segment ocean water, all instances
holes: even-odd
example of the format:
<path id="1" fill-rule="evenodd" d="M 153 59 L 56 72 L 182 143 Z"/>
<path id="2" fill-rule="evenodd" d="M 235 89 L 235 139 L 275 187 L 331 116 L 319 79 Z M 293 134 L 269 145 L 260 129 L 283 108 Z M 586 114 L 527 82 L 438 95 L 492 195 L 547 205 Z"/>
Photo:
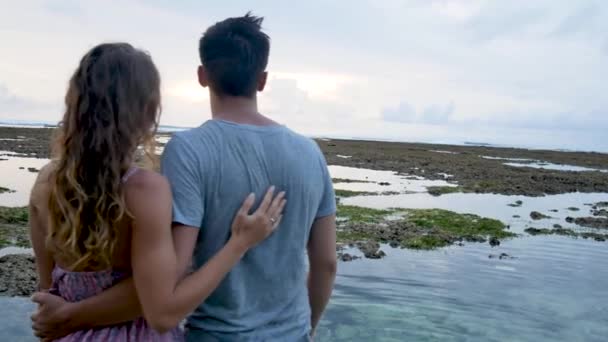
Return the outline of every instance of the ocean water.
<path id="1" fill-rule="evenodd" d="M 527 227 L 549 228 L 556 223 L 579 230 L 590 230 L 565 222 L 566 217 L 589 216 L 590 203 L 608 200 L 608 194 L 600 193 L 583 194 L 577 193 L 540 197 L 510 196 L 486 194 L 451 194 L 435 197 L 423 191 L 426 186 L 442 184 L 449 185 L 449 181 L 431 181 L 383 172 L 331 166 L 332 177 L 369 181 L 373 183 L 340 183 L 337 188 L 374 192 L 391 191 L 404 192 L 397 195 L 362 196 L 341 199 L 342 203 L 377 208 L 441 208 L 464 213 L 473 213 L 502 220 L 521 237 L 501 241 L 500 246 L 492 248 L 488 244 L 468 243 L 462 247 L 455 246 L 433 251 L 415 251 L 382 247 L 387 256 L 380 260 L 361 259 L 350 262 L 339 262 L 335 291 L 317 333 L 316 341 L 608 341 L 608 242 L 553 236 L 529 236 L 522 231 Z M 31 333 L 29 316 L 35 308 L 29 299 L 0 297 L 0 341 L 36 341 Z M 15 186 L 17 193 L 0 195 L 0 205 L 23 205 L 35 174 L 18 168 L 44 162 L 7 155 L 12 162 L 0 161 L 6 176 L 23 178 Z M 535 222 L 528 216 L 533 209 L 552 217 Z M 519 200 L 523 202 L 519 207 L 508 206 Z M 498 259 L 501 253 L 509 254 L 510 258 Z M 380 186 L 377 182 L 390 182 L 388 186 Z M 580 211 L 571 211 L 569 207 L 578 207 Z M 12 252 L 31 252 L 27 250 L 12 250 Z"/>
<path id="2" fill-rule="evenodd" d="M 557 237 L 529 237 L 504 241 L 497 249 L 485 244 L 471 244 L 464 247 L 451 247 L 436 251 L 420 252 L 383 247 L 388 256 L 381 260 L 364 259 L 340 264 L 333 296 L 317 333 L 317 341 L 599 341 L 605 341 L 608 334 L 608 267 L 605 262 L 608 258 L 608 249 L 606 243 Z M 0 298 L 0 341 L 34 341 L 29 328 L 29 315 L 35 309 L 27 298 Z M 501 260 L 487 257 L 505 252 L 517 259 Z"/>

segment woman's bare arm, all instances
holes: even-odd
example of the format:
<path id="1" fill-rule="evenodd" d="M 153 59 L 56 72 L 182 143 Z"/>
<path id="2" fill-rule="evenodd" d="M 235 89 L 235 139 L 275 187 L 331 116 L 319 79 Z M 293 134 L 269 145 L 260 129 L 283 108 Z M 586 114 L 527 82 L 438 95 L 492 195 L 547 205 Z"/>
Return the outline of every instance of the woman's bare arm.
<path id="1" fill-rule="evenodd" d="M 60 338 L 76 331 L 106 326 L 131 321 L 143 315 L 132 277 L 129 277 L 96 296 L 90 297 L 79 302 L 70 303 L 50 293 L 36 292 L 32 298 L 40 307 L 32 317 L 32 327 L 36 336 L 52 340 Z M 174 247 L 177 252 L 178 263 L 181 275 L 189 268 L 197 237 L 199 228 L 178 225 L 172 228 Z"/>
<path id="2" fill-rule="evenodd" d="M 49 164 L 43 167 L 39 174 L 31 191 L 29 205 L 29 217 L 30 237 L 34 251 L 39 282 L 38 286 L 42 290 L 48 290 L 52 282 L 52 272 L 54 265 L 53 255 L 47 250 L 45 241 L 46 241 L 48 219 L 48 211 L 47 204 L 49 193 L 49 188 L 48 179 L 50 170 L 52 166 Z"/>
<path id="3" fill-rule="evenodd" d="M 163 176 L 149 172 L 142 172 L 132 179 L 126 191 L 127 204 L 134 218 L 134 224 L 131 249 L 134 282 L 144 315 L 149 324 L 158 331 L 166 331 L 174 327 L 207 298 L 248 249 L 264 239 L 278 226 L 280 215 L 285 204 L 284 193 L 279 194 L 273 201 L 273 190 L 268 192 L 257 211 L 249 216 L 249 212 L 255 200 L 254 196 L 249 196 L 235 218 L 232 230 L 232 236 L 226 245 L 202 267 L 181 280 L 182 275 L 178 263 L 170 229 L 171 223 L 171 194 L 169 184 Z M 278 218 L 274 224 L 270 218 Z"/>

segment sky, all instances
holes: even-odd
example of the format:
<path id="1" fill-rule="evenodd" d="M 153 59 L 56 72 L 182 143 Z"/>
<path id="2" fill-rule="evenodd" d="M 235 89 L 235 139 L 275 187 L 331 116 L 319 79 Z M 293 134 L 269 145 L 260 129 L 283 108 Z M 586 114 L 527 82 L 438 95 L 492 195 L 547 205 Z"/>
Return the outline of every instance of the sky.
<path id="1" fill-rule="evenodd" d="M 514 146 L 608 151 L 608 22 L 608 2 L 600 0 L 493 0 L 399 0 L 219 1 L 178 1 L 162 0 L 140 1 L 1 1 L 0 27 L 0 121 L 14 120 L 56 122 L 61 118 L 67 83 L 79 60 L 88 49 L 101 42 L 125 41 L 149 52 L 160 70 L 162 79 L 163 109 L 161 124 L 194 127 L 211 118 L 207 93 L 196 81 L 198 39 L 207 27 L 225 18 L 242 15 L 249 11 L 265 17 L 263 28 L 271 38 L 268 87 L 258 96 L 261 112 L 297 131 L 312 136 L 453 143 L 472 141 Z"/>

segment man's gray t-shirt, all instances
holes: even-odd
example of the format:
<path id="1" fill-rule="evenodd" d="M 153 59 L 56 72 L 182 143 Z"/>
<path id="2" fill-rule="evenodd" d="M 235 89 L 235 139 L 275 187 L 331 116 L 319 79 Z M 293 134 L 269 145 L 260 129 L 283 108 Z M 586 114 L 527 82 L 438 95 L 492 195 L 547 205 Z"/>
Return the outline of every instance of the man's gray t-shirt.
<path id="1" fill-rule="evenodd" d="M 314 141 L 297 134 L 283 126 L 258 126 L 237 124 L 225 121 L 211 120 L 197 128 L 177 133 L 166 146 L 162 157 L 161 170 L 170 182 L 173 195 L 173 222 L 201 228 L 194 254 L 195 268 L 200 267 L 222 248 L 229 239 L 232 220 L 246 197 L 251 191 L 256 194 L 256 208 L 269 186 L 276 185 L 277 191 L 286 191 L 287 203 L 281 225 L 269 238 L 248 252 L 226 277 L 212 294 L 188 319 L 189 334 L 225 341 L 267 340 L 301 340 L 310 331 L 310 309 L 306 283 L 307 273 L 306 248 L 314 219 L 336 213 L 336 202 L 331 180 L 324 157 Z"/>

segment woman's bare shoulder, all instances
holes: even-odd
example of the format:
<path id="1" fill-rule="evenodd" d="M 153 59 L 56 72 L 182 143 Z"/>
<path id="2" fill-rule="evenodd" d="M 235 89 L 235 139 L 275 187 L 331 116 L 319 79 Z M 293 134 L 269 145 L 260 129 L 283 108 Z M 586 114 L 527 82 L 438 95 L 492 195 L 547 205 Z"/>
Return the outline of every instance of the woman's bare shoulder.
<path id="1" fill-rule="evenodd" d="M 131 202 L 134 200 L 140 200 L 144 197 L 160 197 L 168 195 L 170 196 L 170 186 L 168 181 L 165 177 L 158 173 L 150 170 L 140 169 L 130 177 L 125 184 L 125 194 L 127 202 Z"/>
<path id="2" fill-rule="evenodd" d="M 51 161 L 43 167 L 40 170 L 30 194 L 30 204 L 36 206 L 42 205 L 46 205 L 51 187 L 51 178 L 53 173 L 56 168 L 56 161 Z"/>

